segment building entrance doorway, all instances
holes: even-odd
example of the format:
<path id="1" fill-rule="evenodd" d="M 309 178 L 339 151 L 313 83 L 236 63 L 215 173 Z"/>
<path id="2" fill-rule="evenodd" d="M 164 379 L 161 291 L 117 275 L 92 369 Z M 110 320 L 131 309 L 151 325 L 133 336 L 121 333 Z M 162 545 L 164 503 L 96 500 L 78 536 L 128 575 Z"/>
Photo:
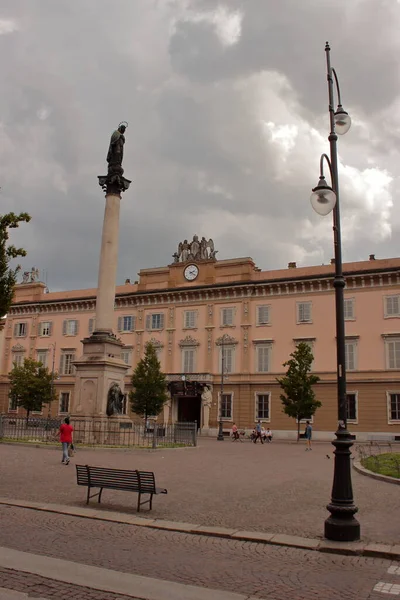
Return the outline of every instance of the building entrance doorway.
<path id="1" fill-rule="evenodd" d="M 200 428 L 201 424 L 201 398 L 200 394 L 195 396 L 182 396 L 178 398 L 178 422 L 197 422 L 197 427 Z"/>

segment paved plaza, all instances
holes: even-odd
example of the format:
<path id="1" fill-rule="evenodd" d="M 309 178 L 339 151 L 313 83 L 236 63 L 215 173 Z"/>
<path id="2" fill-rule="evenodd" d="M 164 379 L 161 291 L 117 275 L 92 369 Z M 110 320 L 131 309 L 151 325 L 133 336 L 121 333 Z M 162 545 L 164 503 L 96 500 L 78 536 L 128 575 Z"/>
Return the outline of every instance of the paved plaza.
<path id="1" fill-rule="evenodd" d="M 377 600 L 400 593 L 400 570 L 398 562 L 384 558 L 341 555 L 247 541 L 163 530 L 4 505 L 0 505 L 0 589 L 0 600 L 27 600 L 36 596 L 48 600 L 133 600 L 206 600 L 210 599 L 327 600 Z M 1 444 L 1 497 L 85 507 L 85 489 L 76 487 L 74 463 L 155 470 L 159 485 L 168 487 L 168 495 L 155 498 L 153 511 L 140 516 L 167 520 L 283 533 L 320 538 L 332 479 L 333 463 L 330 444 L 315 444 L 313 452 L 305 452 L 303 444 L 274 442 L 268 446 L 201 439 L 197 448 L 162 450 L 109 450 L 79 449 L 69 466 L 62 466 L 60 449 Z M 398 486 L 382 483 L 353 472 L 354 491 L 360 510 L 363 538 L 388 544 L 398 542 L 400 530 L 398 511 Z M 131 494 L 105 491 L 100 511 L 136 514 L 135 499 Z M 51 564 L 44 570 L 29 569 L 29 559 L 10 566 L 8 548 L 48 562 L 54 559 L 65 561 L 65 567 L 54 569 Z M 115 589 L 102 585 L 101 581 L 115 581 Z M 101 577 L 90 573 L 93 568 L 101 569 Z"/>
<path id="2" fill-rule="evenodd" d="M 263 445 L 246 442 L 217 441 L 202 438 L 197 448 L 158 450 L 125 450 L 79 449 L 69 466 L 61 465 L 61 450 L 54 448 L 41 448 L 12 445 L 1 445 L 1 497 L 73 505 L 85 505 L 86 489 L 76 485 L 75 463 L 155 471 L 157 485 L 168 488 L 168 495 L 155 497 L 152 513 L 141 512 L 153 518 L 207 525 L 212 525 L 317 538 L 322 537 L 324 520 L 328 514 L 325 507 L 330 498 L 334 462 L 331 444 L 316 443 L 312 452 L 306 452 L 303 444 L 275 442 Z M 361 523 L 363 540 L 391 544 L 398 543 L 400 538 L 399 487 L 371 479 L 359 474 L 353 470 L 353 486 Z M 127 513 L 136 512 L 136 496 L 125 492 L 105 490 L 100 507 L 93 503 L 96 508 L 116 510 Z"/>

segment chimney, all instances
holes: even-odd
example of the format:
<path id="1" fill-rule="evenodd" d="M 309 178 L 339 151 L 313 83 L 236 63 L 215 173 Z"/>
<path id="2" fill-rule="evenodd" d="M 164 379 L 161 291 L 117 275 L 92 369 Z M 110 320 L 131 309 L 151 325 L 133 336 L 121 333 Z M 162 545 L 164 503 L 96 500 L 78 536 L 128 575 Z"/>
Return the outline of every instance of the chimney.
<path id="1" fill-rule="evenodd" d="M 369 256 L 369 260 L 372 261 L 372 260 L 376 260 L 375 258 L 375 254 L 370 254 Z"/>
<path id="2" fill-rule="evenodd" d="M 335 264 L 335 258 L 331 258 L 330 264 L 333 265 Z"/>
<path id="3" fill-rule="evenodd" d="M 288 268 L 291 269 L 292 269 L 296 268 L 297 264 L 296 266 L 296 262 L 289 262 L 288 264 Z"/>

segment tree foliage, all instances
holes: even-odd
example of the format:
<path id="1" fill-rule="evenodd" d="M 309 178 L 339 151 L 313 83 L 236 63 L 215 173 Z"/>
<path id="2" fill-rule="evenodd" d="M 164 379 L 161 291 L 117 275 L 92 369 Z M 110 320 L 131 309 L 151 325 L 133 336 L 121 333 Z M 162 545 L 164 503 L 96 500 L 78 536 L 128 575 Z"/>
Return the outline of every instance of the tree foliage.
<path id="1" fill-rule="evenodd" d="M 21 213 L 17 215 L 13 213 L 8 213 L 0 217 L 0 318 L 6 315 L 12 302 L 14 289 L 16 282 L 17 275 L 20 269 L 19 265 L 14 268 L 10 268 L 10 260 L 18 257 L 22 257 L 26 256 L 26 251 L 22 248 L 17 248 L 13 245 L 7 245 L 9 237 L 9 229 L 18 228 L 21 222 L 29 222 L 32 218 L 26 213 Z"/>
<path id="2" fill-rule="evenodd" d="M 48 404 L 57 398 L 52 381 L 52 373 L 39 362 L 32 359 L 24 359 L 23 365 L 19 366 L 15 365 L 9 374 L 10 386 L 9 398 L 18 406 L 23 407 L 27 412 L 27 419 L 31 411 L 36 411 L 41 412 L 43 405 Z"/>
<path id="3" fill-rule="evenodd" d="M 309 344 L 301 341 L 293 353 L 291 353 L 291 359 L 283 364 L 284 367 L 288 367 L 285 376 L 277 379 L 284 393 L 280 395 L 283 406 L 283 412 L 292 418 L 297 419 L 298 427 L 298 440 L 300 435 L 300 420 L 311 418 L 315 413 L 317 409 L 321 406 L 321 402 L 315 398 L 315 394 L 313 387 L 320 379 L 318 376 L 310 374 L 312 362 L 314 357 Z"/>
<path id="4" fill-rule="evenodd" d="M 132 390 L 129 395 L 131 404 L 132 411 L 146 420 L 149 415 L 158 415 L 161 411 L 165 403 L 168 399 L 165 375 L 161 371 L 161 367 L 154 347 L 150 342 L 146 344 L 144 357 L 139 362 L 132 376 Z"/>

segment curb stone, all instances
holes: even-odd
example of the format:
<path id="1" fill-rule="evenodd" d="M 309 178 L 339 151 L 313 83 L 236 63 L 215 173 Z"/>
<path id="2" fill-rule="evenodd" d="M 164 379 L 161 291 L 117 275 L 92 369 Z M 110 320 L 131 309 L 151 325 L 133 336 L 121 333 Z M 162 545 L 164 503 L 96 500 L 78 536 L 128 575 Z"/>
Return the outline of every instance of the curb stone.
<path id="1" fill-rule="evenodd" d="M 363 475 L 374 479 L 393 484 L 400 485 L 400 478 L 396 478 L 389 476 L 383 475 L 369 470 L 362 466 L 361 461 L 357 460 L 353 460 L 353 468 L 359 473 Z"/>
<path id="2" fill-rule="evenodd" d="M 335 554 L 354 555 L 400 560 L 400 545 L 393 545 L 370 542 L 336 542 L 319 538 L 308 538 L 272 532 L 245 531 L 237 529 L 186 523 L 141 517 L 134 515 L 115 512 L 98 510 L 76 506 L 42 503 L 4 498 L 0 498 L 0 505 L 10 506 L 77 517 L 136 526 L 196 535 L 211 536 L 228 539 L 245 541 L 255 543 L 261 543 Z"/>

